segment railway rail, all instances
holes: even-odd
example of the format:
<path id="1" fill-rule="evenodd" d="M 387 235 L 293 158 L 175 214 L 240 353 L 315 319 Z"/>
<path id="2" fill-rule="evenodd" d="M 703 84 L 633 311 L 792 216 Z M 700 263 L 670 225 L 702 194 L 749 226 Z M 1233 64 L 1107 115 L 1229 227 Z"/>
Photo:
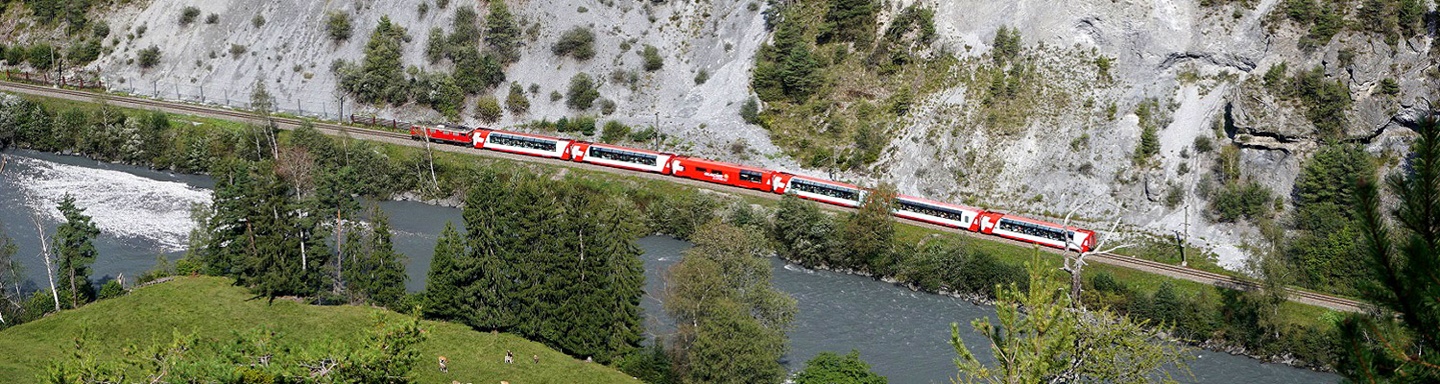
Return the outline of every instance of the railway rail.
<path id="1" fill-rule="evenodd" d="M 159 100 L 29 84 L 0 81 L 0 90 L 70 100 L 88 102 L 100 99 L 117 106 L 141 109 L 157 109 L 162 111 L 242 122 L 261 122 L 253 112 L 220 107 L 204 106 L 175 101 Z M 535 157 L 449 145 L 429 145 L 434 150 L 597 171 L 659 180 L 719 191 L 776 200 L 781 196 L 749 189 L 735 188 L 694 180 L 556 159 Z M 1249 290 L 1258 288 L 1255 282 L 1232 276 L 1112 253 L 1097 253 L 1087 256 L 1087 261 L 1107 264 L 1230 289 Z M 317 121 L 312 121 L 316 129 L 331 135 L 349 134 L 354 137 L 410 146 L 426 146 L 427 144 L 412 140 L 409 134 Z M 1341 311 L 1362 312 L 1369 305 L 1355 300 L 1287 287 L 1290 301 Z M 1026 246 L 1033 244 L 927 223 L 903 220 L 903 222 L 935 230 Z M 303 124 L 304 120 L 287 117 L 270 117 L 281 129 L 293 129 Z M 842 212 L 853 212 L 854 209 L 819 203 L 822 208 Z M 1062 254 L 1067 253 L 1059 249 L 1041 248 L 1048 252 Z"/>

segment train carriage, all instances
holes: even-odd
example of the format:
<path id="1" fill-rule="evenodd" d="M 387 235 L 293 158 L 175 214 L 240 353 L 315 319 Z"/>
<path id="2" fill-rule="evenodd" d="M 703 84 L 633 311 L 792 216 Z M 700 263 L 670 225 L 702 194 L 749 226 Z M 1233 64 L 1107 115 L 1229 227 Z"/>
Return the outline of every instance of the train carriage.
<path id="1" fill-rule="evenodd" d="M 412 139 L 419 140 L 428 138 L 430 141 L 450 144 L 467 145 L 471 144 L 471 134 L 477 129 L 451 124 L 436 124 L 432 126 L 428 124 L 411 125 L 410 132 Z"/>
<path id="2" fill-rule="evenodd" d="M 757 190 L 769 192 L 774 190 L 771 181 L 774 171 L 728 163 L 688 157 L 676 156 L 671 162 L 671 171 L 675 176 Z"/>
<path id="3" fill-rule="evenodd" d="M 815 178 L 779 172 L 772 177 L 772 184 L 775 188 L 775 192 L 780 194 L 793 193 L 802 198 L 848 207 L 859 207 L 867 192 L 859 187 L 854 185 Z"/>
<path id="4" fill-rule="evenodd" d="M 574 141 L 560 138 L 503 131 L 489 130 L 482 130 L 475 131 L 473 138 L 473 147 L 505 152 L 533 156 L 564 159 L 569 161 L 570 157 L 569 148 Z"/>
<path id="5" fill-rule="evenodd" d="M 1035 220 L 1012 215 L 993 212 L 987 212 L 981 218 L 980 229 L 982 233 L 997 235 L 1003 237 L 1047 246 L 1060 249 L 1066 249 L 1082 252 L 1088 252 L 1094 247 L 1095 235 L 1093 231 Z"/>
<path id="6" fill-rule="evenodd" d="M 974 232 L 979 232 L 980 216 L 985 212 L 981 209 L 958 205 L 949 204 L 905 195 L 897 195 L 894 210 L 894 215 L 905 218 L 949 227 L 965 229 Z"/>
<path id="7" fill-rule="evenodd" d="M 607 166 L 669 175 L 671 171 L 671 160 L 675 155 L 670 154 L 605 144 L 582 142 L 576 141 L 570 147 L 571 160 Z"/>

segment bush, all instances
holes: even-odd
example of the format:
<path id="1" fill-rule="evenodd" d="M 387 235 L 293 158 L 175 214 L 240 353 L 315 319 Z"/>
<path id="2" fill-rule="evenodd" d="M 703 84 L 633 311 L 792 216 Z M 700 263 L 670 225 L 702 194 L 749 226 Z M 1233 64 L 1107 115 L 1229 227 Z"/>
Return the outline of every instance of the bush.
<path id="1" fill-rule="evenodd" d="M 188 6 L 182 9 L 182 13 L 179 19 L 179 23 L 183 26 L 189 25 L 194 22 L 201 12 L 197 7 L 193 6 Z"/>
<path id="2" fill-rule="evenodd" d="M 53 66 L 54 48 L 50 45 L 46 43 L 37 43 L 29 48 L 28 53 L 28 60 L 33 67 L 40 70 L 48 70 Z"/>
<path id="3" fill-rule="evenodd" d="M 521 86 L 517 83 L 512 83 L 506 98 L 506 108 L 514 115 L 527 114 L 530 104 Z"/>
<path id="4" fill-rule="evenodd" d="M 248 47 L 243 45 L 235 44 L 232 43 L 231 47 L 229 49 L 229 54 L 234 58 L 238 58 L 242 55 L 248 51 Z"/>
<path id="5" fill-rule="evenodd" d="M 101 300 L 109 299 L 119 297 L 125 294 L 125 290 L 124 289 L 117 280 L 111 280 L 103 284 L 98 294 L 98 299 Z"/>
<path id="6" fill-rule="evenodd" d="M 1021 35 L 1018 28 L 1011 28 L 1007 26 L 1001 26 L 996 33 L 992 43 L 992 58 L 996 64 L 1002 64 L 1010 61 L 1019 56 L 1022 47 L 1021 42 Z"/>
<path id="7" fill-rule="evenodd" d="M 72 45 L 67 49 L 66 56 L 72 65 L 85 65 L 97 59 L 101 50 L 101 42 L 97 40 L 87 40 Z"/>
<path id="8" fill-rule="evenodd" d="M 219 15 L 214 13 L 207 15 L 205 22 L 207 24 L 215 24 L 217 23 L 219 19 Z"/>
<path id="9" fill-rule="evenodd" d="M 256 14 L 251 21 L 253 27 L 258 29 L 263 26 L 267 22 L 263 15 Z"/>
<path id="10" fill-rule="evenodd" d="M 1386 95 L 1393 96 L 1399 95 L 1401 90 L 1399 86 L 1397 81 L 1393 78 L 1386 78 L 1381 81 L 1379 88 L 1379 93 Z"/>
<path id="11" fill-rule="evenodd" d="M 1214 149 L 1212 140 L 1209 136 L 1201 134 L 1201 136 L 1197 136 L 1194 141 L 1193 146 L 1196 152 L 1201 154 L 1210 152 Z"/>
<path id="12" fill-rule="evenodd" d="M 352 36 L 353 30 L 350 15 L 347 13 L 336 11 L 330 13 L 326 25 L 327 34 L 330 38 L 337 43 L 341 41 L 347 40 Z"/>
<path id="13" fill-rule="evenodd" d="M 616 110 L 617 106 L 616 102 L 607 98 L 599 100 L 601 113 L 604 115 L 609 115 L 613 114 Z"/>
<path id="14" fill-rule="evenodd" d="M 652 126 L 647 126 L 645 129 L 632 132 L 629 136 L 629 140 L 635 142 L 648 142 L 660 136 L 658 130 Z"/>
<path id="15" fill-rule="evenodd" d="M 557 90 L 556 91 L 552 91 L 550 95 L 550 101 L 553 102 L 560 100 L 565 97 Z"/>
<path id="16" fill-rule="evenodd" d="M 644 60 L 644 64 L 643 68 L 647 71 L 653 71 L 661 69 L 663 66 L 663 59 L 660 55 L 656 47 L 646 44 L 641 54 Z"/>
<path id="17" fill-rule="evenodd" d="M 596 85 L 591 77 L 584 73 L 579 73 L 572 77 L 566 97 L 566 103 L 569 108 L 577 110 L 586 110 L 591 108 L 595 100 L 600 96 Z"/>
<path id="18" fill-rule="evenodd" d="M 630 134 L 632 129 L 628 126 L 615 120 L 610 120 L 605 123 L 601 133 L 601 141 L 608 143 L 617 143 L 624 139 Z"/>
<path id="19" fill-rule="evenodd" d="M 492 95 L 484 95 L 478 99 L 476 107 L 476 118 L 486 123 L 493 123 L 497 121 L 502 117 L 503 111 L 497 99 Z"/>
<path id="20" fill-rule="evenodd" d="M 696 75 L 694 79 L 695 84 L 698 85 L 704 84 L 709 78 L 709 74 L 707 70 L 701 69 Z"/>
<path id="21" fill-rule="evenodd" d="M 758 100 L 752 97 L 743 103 L 740 109 L 739 114 L 746 123 L 753 124 L 759 124 L 758 109 Z"/>
<path id="22" fill-rule="evenodd" d="M 110 32 L 110 27 L 106 21 L 100 20 L 102 21 L 95 22 L 92 26 L 92 34 L 95 38 L 99 39 L 103 39 L 109 36 Z"/>
<path id="23" fill-rule="evenodd" d="M 1256 182 L 1250 181 L 1242 183 L 1230 183 L 1220 190 L 1211 200 L 1211 210 L 1215 215 L 1217 220 L 1221 222 L 1233 222 L 1242 217 L 1252 219 L 1258 219 L 1268 215 L 1274 202 L 1273 194 L 1271 190 Z"/>
<path id="24" fill-rule="evenodd" d="M 595 37 L 593 33 L 590 29 L 577 26 L 570 30 L 563 33 L 559 39 L 552 47 L 552 53 L 560 57 L 569 56 L 573 57 L 578 60 L 587 60 L 593 57 L 595 53 L 593 46 Z"/>

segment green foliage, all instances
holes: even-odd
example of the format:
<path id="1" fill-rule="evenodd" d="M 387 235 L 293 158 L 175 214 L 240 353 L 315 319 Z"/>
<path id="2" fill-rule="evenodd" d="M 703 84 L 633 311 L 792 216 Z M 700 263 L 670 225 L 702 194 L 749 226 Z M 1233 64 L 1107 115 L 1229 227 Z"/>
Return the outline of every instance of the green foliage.
<path id="1" fill-rule="evenodd" d="M 581 61 L 588 60 L 593 57 L 595 53 L 593 45 L 595 40 L 594 33 L 588 28 L 577 26 L 561 34 L 559 39 L 551 48 L 552 53 L 559 57 L 570 56 Z"/>
<path id="2" fill-rule="evenodd" d="M 1412 169 L 1390 175 L 1385 182 L 1399 202 L 1391 212 L 1394 222 L 1385 220 L 1377 183 L 1373 174 L 1360 175 L 1355 193 L 1360 222 L 1362 255 L 1366 260 L 1364 273 L 1372 285 L 1362 292 L 1365 300 L 1379 308 L 1375 312 L 1352 316 L 1341 325 L 1341 336 L 1346 346 L 1336 370 L 1354 381 L 1415 383 L 1440 381 L 1440 359 L 1426 351 L 1440 345 L 1440 336 L 1432 331 L 1440 326 L 1440 312 L 1434 305 L 1440 280 L 1440 256 L 1435 243 L 1440 240 L 1440 216 L 1434 209 L 1440 201 L 1440 128 L 1433 109 L 1425 108 L 1417 126 L 1417 137 L 1410 148 L 1413 153 Z"/>
<path id="3" fill-rule="evenodd" d="M 742 105 L 739 112 L 741 119 L 749 124 L 759 124 L 759 107 L 758 100 L 750 96 Z"/>
<path id="4" fill-rule="evenodd" d="M 1352 145 L 1331 144 L 1323 147 L 1305 162 L 1295 182 L 1293 194 L 1295 209 L 1292 215 L 1292 227 L 1300 232 L 1289 239 L 1286 250 L 1290 264 L 1296 267 L 1301 276 L 1298 282 L 1304 287 L 1349 295 L 1357 294 L 1364 283 L 1363 260 L 1353 256 L 1361 253 L 1360 245 L 1353 240 L 1361 236 L 1359 213 L 1354 205 L 1357 181 L 1375 174 L 1376 164 L 1362 148 Z"/>
<path id="5" fill-rule="evenodd" d="M 776 383 L 784 379 L 786 372 L 778 361 L 786 351 L 785 334 L 796 311 L 796 300 L 771 287 L 771 271 L 762 235 L 758 230 L 738 228 L 719 221 L 712 221 L 696 230 L 690 241 L 696 245 L 685 251 L 682 260 L 667 271 L 668 288 L 663 302 L 665 309 L 675 320 L 678 328 L 669 348 L 681 354 L 675 361 L 675 371 L 689 382 Z"/>
<path id="6" fill-rule="evenodd" d="M 1021 35 L 1018 29 L 1006 26 L 1001 26 L 996 32 L 992 42 L 992 49 L 991 56 L 997 65 L 1013 62 L 1020 54 L 1023 47 L 1021 39 Z"/>
<path id="7" fill-rule="evenodd" d="M 841 245 L 847 252 L 842 252 L 848 257 L 836 260 L 840 265 L 859 266 L 864 270 L 883 275 L 893 275 L 897 266 L 894 253 L 891 248 L 895 234 L 891 215 L 895 205 L 896 188 L 889 184 L 881 184 L 865 196 L 864 200 L 856 213 L 847 216 L 841 227 L 843 234 Z"/>
<path id="8" fill-rule="evenodd" d="M 1152 343 L 1152 339 L 1164 334 L 1164 330 L 1148 329 L 1147 324 L 1102 310 L 1088 310 L 1083 321 L 1079 312 L 1071 310 L 1071 299 L 1050 270 L 1042 264 L 1037 250 L 1034 259 L 1027 265 L 1032 286 L 1023 290 L 1014 285 L 1000 290 L 996 306 L 999 325 L 994 325 L 988 317 L 973 320 L 971 326 L 991 342 L 991 348 L 996 356 L 1007 356 L 990 366 L 981 363 L 959 337 L 959 325 L 953 322 L 950 340 L 957 354 L 956 364 L 960 371 L 958 383 L 1002 383 L 1068 381 L 1088 382 L 1147 383 L 1152 381 L 1175 382 L 1170 366 L 1183 366 L 1188 353 L 1183 346 L 1166 343 Z"/>
<path id="9" fill-rule="evenodd" d="M 1201 135 L 1196 137 L 1192 145 L 1198 155 L 1208 153 L 1214 150 L 1214 146 L 1213 139 L 1206 135 Z"/>
<path id="10" fill-rule="evenodd" d="M 769 102 L 787 100 L 797 103 L 802 103 L 809 99 L 823 80 L 819 71 L 819 62 L 814 58 L 809 45 L 804 39 L 804 25 L 797 21 L 788 21 L 780 24 L 775 34 L 772 44 L 763 45 L 757 53 L 756 65 L 753 71 L 752 85 L 761 100 Z"/>
<path id="11" fill-rule="evenodd" d="M 506 108 L 513 115 L 522 115 L 527 113 L 530 107 L 530 103 L 521 86 L 517 83 L 512 83 L 505 101 Z"/>
<path id="12" fill-rule="evenodd" d="M 29 47 L 28 52 L 28 61 L 33 68 L 44 71 L 51 69 L 54 64 L 54 60 L 57 53 L 55 49 L 48 43 L 37 43 Z"/>
<path id="13" fill-rule="evenodd" d="M 635 241 L 641 233 L 634 207 L 610 197 L 596 185 L 572 181 L 560 182 L 521 175 L 480 171 L 467 194 L 464 215 L 468 234 L 462 237 L 448 227 L 438 246 L 427 286 L 435 289 L 426 292 L 427 313 L 443 318 L 454 318 L 479 329 L 498 329 L 514 332 L 577 356 L 593 356 L 598 362 L 607 363 L 636 350 L 641 339 L 640 300 L 643 290 L 643 271 Z"/>
<path id="14" fill-rule="evenodd" d="M 179 18 L 179 23 L 183 26 L 187 26 L 190 24 L 192 24 L 201 13 L 201 12 L 197 7 L 193 6 L 187 6 L 182 9 L 181 14 Z"/>
<path id="15" fill-rule="evenodd" d="M 646 208 L 646 220 L 647 228 L 654 233 L 660 233 L 684 240 L 689 240 L 696 229 L 714 218 L 716 210 L 721 206 L 717 200 L 694 189 L 676 193 L 648 196 Z"/>
<path id="16" fill-rule="evenodd" d="M 366 229 L 352 225 L 344 235 L 344 243 L 341 247 L 340 261 L 336 265 L 341 268 L 339 272 L 350 303 L 356 304 L 367 303 L 389 308 L 393 310 L 409 310 L 404 305 L 406 277 L 403 262 L 404 256 L 394 250 L 388 216 L 376 206 L 372 206 L 368 214 L 373 225 Z"/>
<path id="17" fill-rule="evenodd" d="M 14 325 L 26 309 L 22 305 L 24 298 L 19 289 L 26 279 L 21 276 L 21 266 L 14 256 L 18 248 L 15 240 L 6 234 L 4 226 L 0 224 L 0 319 L 6 320 L 0 323 L 0 330 Z"/>
<path id="18" fill-rule="evenodd" d="M 869 365 L 861 359 L 857 350 L 853 350 L 844 356 L 829 352 L 822 352 L 815 357 L 805 363 L 805 367 L 793 376 L 794 384 L 885 384 L 889 381 L 884 377 L 872 371 Z"/>
<path id="19" fill-rule="evenodd" d="M 433 27 L 429 32 L 427 39 L 427 43 L 424 51 L 424 55 L 428 61 L 432 64 L 438 63 L 439 61 L 447 56 L 449 47 L 448 42 L 442 29 L 438 27 Z"/>
<path id="20" fill-rule="evenodd" d="M 97 59 L 101 52 L 101 42 L 98 40 L 87 39 L 73 44 L 67 48 L 65 57 L 70 60 L 68 64 L 80 66 L 86 65 Z"/>
<path id="21" fill-rule="evenodd" d="M 91 217 L 84 215 L 84 209 L 75 205 L 75 199 L 67 193 L 57 206 L 65 220 L 57 229 L 50 248 L 56 260 L 56 289 L 61 290 L 60 295 L 69 301 L 62 300 L 62 304 L 67 304 L 69 308 L 75 308 L 94 300 L 94 292 L 90 278 L 90 266 L 94 263 L 98 253 L 93 243 L 100 231 L 91 221 Z"/>
<path id="22" fill-rule="evenodd" d="M 503 110 L 498 100 L 492 95 L 487 94 L 477 99 L 475 116 L 481 121 L 487 123 L 493 123 L 499 120 L 503 114 Z"/>
<path id="23" fill-rule="evenodd" d="M 811 263 L 821 263 L 840 252 L 835 233 L 837 225 L 834 220 L 819 211 L 815 205 L 806 202 L 792 194 L 787 194 L 782 199 L 775 215 L 775 222 L 769 234 L 775 245 L 777 255 L 783 259 Z"/>
<path id="24" fill-rule="evenodd" d="M 1229 183 L 1215 194 L 1210 201 L 1210 208 L 1216 219 L 1221 222 L 1234 222 L 1242 217 L 1254 220 L 1267 217 L 1273 205 L 1273 194 L 1270 189 L 1254 181 Z"/>
<path id="25" fill-rule="evenodd" d="M 403 27 L 392 24 L 387 17 L 382 17 L 365 48 L 365 58 L 360 68 L 350 64 L 342 64 L 339 69 L 340 87 L 350 93 L 355 95 L 360 102 L 373 104 L 385 102 L 396 105 L 402 104 L 408 101 L 407 80 L 402 70 L 402 41 L 406 33 Z M 348 16 L 342 16 L 346 22 L 348 26 Z M 336 12 L 331 18 L 333 23 L 334 15 L 344 15 Z"/>
<path id="26" fill-rule="evenodd" d="M 701 85 L 705 83 L 709 78 L 709 74 L 708 70 L 702 69 L 698 71 L 694 79 L 694 83 L 697 85 Z"/>
<path id="27" fill-rule="evenodd" d="M 661 69 L 663 66 L 663 59 L 659 53 L 658 48 L 648 44 L 645 44 L 641 54 L 643 61 L 643 67 L 645 71 L 652 72 Z M 703 81 L 697 81 L 698 84 Z"/>
<path id="28" fill-rule="evenodd" d="M 1141 126 L 1141 134 L 1135 152 L 1134 157 L 1135 163 L 1142 163 L 1159 152 L 1160 146 L 1157 129 L 1155 126 L 1146 124 Z"/>
<path id="29" fill-rule="evenodd" d="M 61 21 L 66 22 L 66 35 L 73 35 L 82 30 L 89 22 L 86 16 L 95 1 L 91 0 L 26 0 L 22 2 L 30 8 L 33 13 L 32 19 L 46 25 L 52 25 Z M 0 11 L 4 11 L 7 3 L 21 3 L 18 1 L 0 3 Z"/>
<path id="30" fill-rule="evenodd" d="M 153 67 L 159 63 L 162 54 L 159 48 L 152 44 L 151 46 L 138 51 L 137 56 L 137 64 L 143 69 L 147 69 Z"/>
<path id="31" fill-rule="evenodd" d="M 257 14 L 251 20 L 252 27 L 257 28 L 257 29 L 263 26 L 267 22 L 263 15 Z"/>
<path id="32" fill-rule="evenodd" d="M 505 66 L 515 62 L 520 58 L 520 31 L 511 12 L 504 1 L 490 1 L 489 10 L 485 20 L 485 41 L 489 51 L 495 55 L 501 65 Z"/>
<path id="33" fill-rule="evenodd" d="M 325 27 L 327 36 L 333 41 L 337 43 L 348 40 L 353 35 L 353 26 L 351 21 L 351 17 L 348 13 L 340 11 L 333 11 L 328 14 Z M 389 25 L 388 16 L 382 17 L 382 24 Z M 375 38 L 372 34 L 371 43 L 373 45 Z M 377 26 L 377 35 L 381 30 Z M 370 49 L 367 44 L 367 51 Z"/>
<path id="34" fill-rule="evenodd" d="M 1385 78 L 1381 80 L 1378 91 L 1380 94 L 1392 96 L 1397 96 L 1400 94 L 1401 90 L 1397 81 L 1393 78 Z"/>
<path id="35" fill-rule="evenodd" d="M 98 293 L 97 300 L 104 300 L 119 297 L 127 293 L 118 280 L 110 280 L 103 284 Z"/>
<path id="36" fill-rule="evenodd" d="M 869 45 L 873 40 L 876 27 L 876 16 L 880 7 L 876 0 L 833 0 L 828 2 L 828 8 L 816 39 L 817 43 L 822 44 L 832 42 L 853 42 L 859 45 Z"/>
<path id="37" fill-rule="evenodd" d="M 598 91 L 598 86 L 588 74 L 582 73 L 578 73 L 571 78 L 566 96 L 566 104 L 570 109 L 583 111 L 590 109 L 594 102 L 600 95 Z"/>
<path id="38" fill-rule="evenodd" d="M 1345 115 L 1352 103 L 1347 85 L 1339 80 L 1331 81 L 1327 80 L 1323 68 L 1318 66 L 1311 70 L 1297 73 L 1292 80 L 1288 95 L 1301 101 L 1306 110 L 1305 115 L 1315 126 L 1320 137 L 1328 139 L 1337 139 L 1345 136 Z"/>
<path id="39" fill-rule="evenodd" d="M 21 65 L 28 57 L 28 49 L 22 45 L 16 44 L 0 51 L 3 51 L 3 57 L 8 65 Z"/>
<path id="40" fill-rule="evenodd" d="M 450 52 L 458 51 L 464 49 L 476 49 L 481 36 L 481 30 L 478 24 L 478 15 L 473 7 L 466 5 L 459 5 L 455 10 L 454 16 L 452 20 L 452 32 L 449 36 Z"/>
<path id="41" fill-rule="evenodd" d="M 631 128 L 628 126 L 615 120 L 610 120 L 605 123 L 601 132 L 601 141 L 608 143 L 618 143 L 628 137 L 631 132 Z"/>
<path id="42" fill-rule="evenodd" d="M 210 13 L 212 14 L 207 15 L 205 22 L 207 24 L 215 24 L 217 23 L 219 19 L 219 15 L 214 13 Z"/>

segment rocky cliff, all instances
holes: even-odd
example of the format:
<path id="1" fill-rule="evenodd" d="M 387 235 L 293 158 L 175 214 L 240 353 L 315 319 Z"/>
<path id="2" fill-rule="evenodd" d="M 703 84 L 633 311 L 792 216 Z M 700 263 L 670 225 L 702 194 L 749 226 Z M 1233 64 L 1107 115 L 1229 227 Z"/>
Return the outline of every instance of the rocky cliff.
<path id="1" fill-rule="evenodd" d="M 1245 257 L 1239 246 L 1259 238 L 1250 224 L 1214 224 L 1205 213 L 1220 151 L 1200 147 L 1237 146 L 1241 175 L 1276 191 L 1283 208 L 1301 164 L 1325 139 L 1363 143 L 1370 152 L 1386 158 L 1402 158 L 1418 100 L 1435 96 L 1434 4 L 1420 2 L 1427 12 L 1421 32 L 1389 39 L 1365 28 L 1363 19 L 1346 19 L 1351 26 L 1316 44 L 1313 28 L 1287 17 L 1291 0 L 1227 1 L 1041 1 L 903 0 L 879 3 L 877 31 L 911 4 L 933 10 L 936 36 L 925 52 L 955 56 L 940 90 L 918 95 L 914 107 L 885 131 L 890 140 L 878 160 L 863 168 L 839 172 L 836 177 L 867 184 L 890 182 L 906 193 L 1040 216 L 1061 217 L 1072 210 L 1082 224 L 1103 229 L 1116 217 L 1140 233 L 1188 232 L 1216 253 L 1222 266 L 1239 269 Z M 508 3 L 525 33 L 519 61 L 505 68 L 506 81 L 529 87 L 530 113 L 504 116 L 498 126 L 576 115 L 550 92 L 564 92 L 571 75 L 584 72 L 602 80 L 601 97 L 617 102 L 611 118 L 635 125 L 655 124 L 672 138 L 662 148 L 820 175 L 836 170 L 804 169 L 773 141 L 770 130 L 743 122 L 736 112 L 752 95 L 751 74 L 757 52 L 771 37 L 763 14 L 784 2 L 528 0 Z M 409 120 L 439 120 L 439 114 L 423 106 L 357 106 L 338 90 L 332 62 L 361 59 L 368 34 L 383 15 L 409 31 L 402 60 L 422 70 L 444 71 L 454 64 L 430 64 L 424 57 L 426 31 L 438 27 L 449 31 L 456 7 L 475 7 L 484 18 L 485 3 L 458 1 L 226 1 L 151 0 L 92 8 L 91 19 L 107 21 L 113 31 L 100 58 L 82 69 L 98 73 L 113 90 L 245 107 L 255 81 L 263 78 L 281 110 L 332 117 L 357 112 Z M 996 31 L 1005 25 L 1019 29 L 1029 105 L 1014 128 L 997 129 L 979 101 Z M 4 10 L 5 41 L 66 43 L 63 29 L 29 19 L 27 10 L 15 3 Z M 1285 91 L 1275 83 L 1308 74 L 1322 87 L 1337 83 L 1339 109 L 1317 110 L 1305 95 Z M 584 61 L 557 56 L 549 49 L 562 33 L 578 25 L 595 31 L 595 57 Z M 349 14 L 354 22 L 354 37 L 337 43 L 325 35 L 325 17 L 334 11 Z M 639 46 L 655 45 L 665 62 L 659 71 L 642 71 Z M 159 64 L 146 70 L 133 63 L 138 51 L 151 45 L 164 51 Z M 177 23 L 187 5 L 218 16 L 216 23 Z M 1159 147 L 1136 156 L 1145 129 L 1152 128 Z M 1342 14 L 1360 14 L 1371 1 L 1343 3 Z M 467 123 L 477 124 L 471 113 L 462 113 Z M 506 86 L 492 91 L 503 100 Z"/>

